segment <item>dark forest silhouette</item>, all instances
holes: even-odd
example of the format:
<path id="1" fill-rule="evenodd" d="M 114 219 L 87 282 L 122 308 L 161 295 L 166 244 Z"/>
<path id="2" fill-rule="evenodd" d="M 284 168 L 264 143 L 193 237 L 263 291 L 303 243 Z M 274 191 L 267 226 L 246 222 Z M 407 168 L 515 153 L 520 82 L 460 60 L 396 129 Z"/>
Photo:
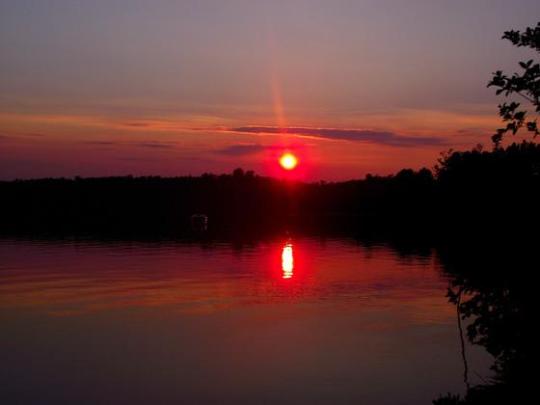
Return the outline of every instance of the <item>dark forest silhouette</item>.
<path id="1" fill-rule="evenodd" d="M 494 151 L 487 153 L 478 150 L 462 153 L 453 153 L 442 160 L 438 180 L 446 193 L 447 203 L 452 204 L 459 212 L 465 205 L 456 197 L 465 191 L 470 195 L 470 208 L 480 213 L 482 205 L 489 204 L 492 223 L 498 223 L 489 243 L 459 244 L 457 248 L 449 244 L 439 249 L 441 261 L 451 279 L 447 299 L 456 306 L 459 326 L 463 345 L 462 322 L 468 320 L 467 337 L 470 343 L 483 346 L 494 358 L 493 377 L 476 386 L 469 386 L 467 358 L 463 349 L 465 396 L 448 393 L 432 402 L 437 405 L 496 404 L 527 403 L 537 396 L 533 381 L 535 363 L 533 361 L 533 311 L 536 285 L 528 280 L 538 267 L 536 231 L 539 223 L 536 208 L 538 201 L 540 169 L 537 144 L 525 142 L 502 148 L 501 144 L 507 134 L 515 135 L 523 128 L 536 138 L 540 133 L 534 115 L 540 113 L 540 64 L 532 60 L 518 62 L 522 72 L 509 75 L 496 71 L 487 86 L 497 88 L 496 93 L 507 97 L 518 96 L 532 106 L 532 111 L 513 99 L 499 105 L 499 114 L 506 125 L 493 135 Z M 540 54 L 540 22 L 535 26 L 522 31 L 506 31 L 502 38 L 516 46 L 530 48 Z M 491 180 L 486 182 L 484 172 Z M 498 177 L 498 187 L 493 186 Z"/>
<path id="2" fill-rule="evenodd" d="M 0 229 L 2 233 L 69 233 L 152 234 L 181 235 L 190 233 L 189 218 L 194 213 L 208 214 L 210 231 L 219 232 L 275 230 L 313 228 L 403 234 L 429 231 L 441 237 L 453 233 L 483 234 L 495 232 L 501 236 L 511 230 L 527 231 L 539 222 L 534 209 L 540 201 L 540 146 L 529 141 L 490 151 L 483 151 L 479 148 L 465 152 L 450 152 L 443 156 L 434 170 L 422 169 L 418 171 L 405 169 L 392 176 L 368 176 L 364 179 L 333 183 L 302 183 L 263 177 L 238 169 L 228 176 L 207 174 L 197 177 L 131 177 L 48 179 L 0 182 Z"/>

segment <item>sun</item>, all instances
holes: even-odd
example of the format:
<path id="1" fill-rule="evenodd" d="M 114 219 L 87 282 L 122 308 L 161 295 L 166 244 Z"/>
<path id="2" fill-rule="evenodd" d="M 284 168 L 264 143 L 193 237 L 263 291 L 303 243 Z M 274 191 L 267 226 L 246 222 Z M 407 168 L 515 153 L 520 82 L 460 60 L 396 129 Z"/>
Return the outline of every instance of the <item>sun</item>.
<path id="1" fill-rule="evenodd" d="M 295 169 L 298 164 L 298 160 L 296 156 L 289 152 L 286 152 L 280 157 L 279 162 L 280 166 L 284 169 L 287 170 L 291 170 Z"/>

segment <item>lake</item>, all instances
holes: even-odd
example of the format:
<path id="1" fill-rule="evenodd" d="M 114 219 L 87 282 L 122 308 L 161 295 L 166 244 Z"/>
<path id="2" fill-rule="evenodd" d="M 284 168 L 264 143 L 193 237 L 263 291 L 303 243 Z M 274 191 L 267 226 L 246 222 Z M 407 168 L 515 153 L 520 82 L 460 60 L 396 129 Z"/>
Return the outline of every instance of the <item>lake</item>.
<path id="1" fill-rule="evenodd" d="M 400 251 L 384 243 L 368 244 L 347 238 L 284 237 L 250 243 L 165 241 L 26 240 L 0 239 L 0 361 L 0 403 L 13 404 L 223 404 L 299 404 L 303 403 L 428 404 L 441 394 L 465 392 L 463 348 L 466 354 L 468 383 L 476 384 L 488 375 L 492 359 L 479 345 L 461 344 L 455 305 L 446 298 L 449 282 L 437 253 L 431 249 Z"/>

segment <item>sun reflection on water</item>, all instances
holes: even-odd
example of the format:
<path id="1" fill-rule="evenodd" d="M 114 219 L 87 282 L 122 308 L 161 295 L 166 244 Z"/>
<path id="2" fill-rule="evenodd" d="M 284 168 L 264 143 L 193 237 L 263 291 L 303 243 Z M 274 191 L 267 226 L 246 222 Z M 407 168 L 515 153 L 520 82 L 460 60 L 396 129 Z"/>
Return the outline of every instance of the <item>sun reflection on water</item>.
<path id="1" fill-rule="evenodd" d="M 287 243 L 283 248 L 282 253 L 282 270 L 284 279 L 288 279 L 292 278 L 294 269 L 293 246 L 291 243 Z"/>

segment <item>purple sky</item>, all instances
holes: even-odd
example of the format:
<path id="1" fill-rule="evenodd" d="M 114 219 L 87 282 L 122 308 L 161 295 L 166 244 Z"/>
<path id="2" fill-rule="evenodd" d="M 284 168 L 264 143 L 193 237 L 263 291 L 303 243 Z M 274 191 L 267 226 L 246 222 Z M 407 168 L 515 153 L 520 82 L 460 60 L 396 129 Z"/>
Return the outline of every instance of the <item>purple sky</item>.
<path id="1" fill-rule="evenodd" d="M 494 69 L 516 70 L 518 61 L 531 55 L 499 39 L 504 30 L 534 25 L 540 18 L 540 1 L 456 0 L 271 1 L 61 0 L 14 1 L 0 0 L 0 179 L 52 176 L 144 174 L 178 175 L 229 171 L 239 166 L 272 175 L 278 151 L 294 149 L 308 168 L 304 172 L 306 179 L 344 179 L 372 173 L 388 174 L 403 167 L 432 167 L 439 153 L 449 148 L 464 148 L 489 142 L 489 136 L 499 124 L 496 107 L 499 101 L 485 85 Z"/>

